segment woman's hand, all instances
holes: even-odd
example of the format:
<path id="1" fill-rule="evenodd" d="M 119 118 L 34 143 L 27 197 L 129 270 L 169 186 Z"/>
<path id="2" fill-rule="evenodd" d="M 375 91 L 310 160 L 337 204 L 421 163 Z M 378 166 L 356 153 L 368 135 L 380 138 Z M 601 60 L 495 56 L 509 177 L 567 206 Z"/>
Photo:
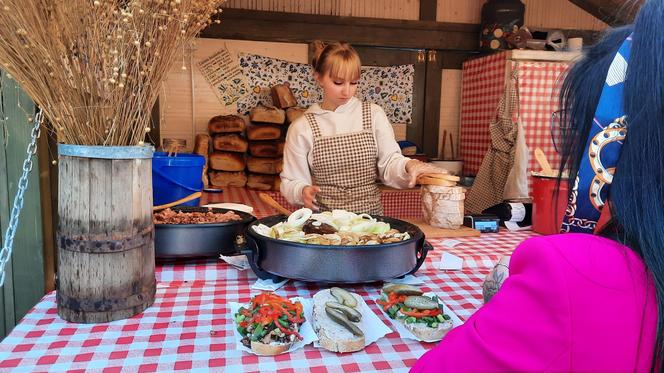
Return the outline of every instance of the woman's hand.
<path id="1" fill-rule="evenodd" d="M 304 206 L 318 212 L 319 208 L 316 204 L 315 205 L 316 201 L 315 196 L 321 189 L 317 186 L 306 186 L 302 191 L 302 197 Z"/>
<path id="2" fill-rule="evenodd" d="M 422 162 L 414 159 L 407 162 L 405 167 L 406 171 L 410 177 L 409 187 L 411 188 L 415 186 L 417 182 L 418 177 L 423 174 L 434 174 L 438 173 L 447 174 L 448 172 L 447 170 L 431 165 L 432 164 Z"/>

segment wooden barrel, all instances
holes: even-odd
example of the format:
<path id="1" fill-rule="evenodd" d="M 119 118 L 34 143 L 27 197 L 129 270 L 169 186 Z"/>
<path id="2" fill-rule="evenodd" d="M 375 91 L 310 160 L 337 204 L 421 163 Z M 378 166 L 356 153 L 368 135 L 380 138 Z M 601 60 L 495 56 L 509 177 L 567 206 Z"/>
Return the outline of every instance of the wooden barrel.
<path id="1" fill-rule="evenodd" d="M 154 302 L 156 285 L 155 278 L 154 229 L 152 221 L 152 191 L 151 168 L 152 149 L 144 147 L 99 147 L 67 145 L 59 144 L 59 180 L 58 203 L 59 222 L 57 233 L 58 259 L 58 270 L 56 282 L 56 294 L 58 313 L 66 321 L 84 323 L 98 323 L 127 318 L 140 313 Z"/>

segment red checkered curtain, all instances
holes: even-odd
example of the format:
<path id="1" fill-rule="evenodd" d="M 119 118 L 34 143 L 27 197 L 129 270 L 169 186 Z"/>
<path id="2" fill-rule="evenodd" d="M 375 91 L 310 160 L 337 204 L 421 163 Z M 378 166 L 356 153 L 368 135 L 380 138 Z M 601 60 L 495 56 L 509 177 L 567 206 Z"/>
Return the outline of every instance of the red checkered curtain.
<path id="1" fill-rule="evenodd" d="M 489 148 L 491 141 L 489 125 L 497 109 L 500 98 L 505 91 L 506 85 L 510 84 L 508 77 L 513 71 L 517 72 L 516 87 L 519 100 L 517 116 L 525 134 L 525 140 L 528 151 L 528 165 L 527 172 L 529 180 L 528 191 L 532 195 L 530 176 L 531 171 L 541 171 L 534 157 L 534 151 L 537 147 L 541 148 L 551 164 L 556 168 L 560 161 L 559 155 L 556 151 L 551 136 L 552 114 L 558 110 L 558 94 L 565 72 L 575 57 L 567 53 L 536 51 L 509 51 L 470 60 L 463 64 L 462 83 L 460 137 L 460 154 L 464 162 L 463 173 L 468 176 L 476 176 L 482 161 Z"/>
<path id="2" fill-rule="evenodd" d="M 479 170 L 482 161 L 491 143 L 489 124 L 494 117 L 500 100 L 505 91 L 506 77 L 507 52 L 503 52 L 467 61 L 463 64 L 462 85 L 460 141 L 460 155 L 463 162 L 463 174 L 475 176 Z"/>
<path id="3" fill-rule="evenodd" d="M 560 163 L 560 155 L 556 150 L 552 140 L 551 131 L 552 114 L 558 110 L 558 98 L 564 74 L 568 67 L 568 63 L 544 62 L 519 61 L 513 63 L 518 74 L 519 118 L 524 130 L 529 157 L 528 170 L 528 179 L 529 193 L 532 197 L 532 188 L 531 171 L 542 171 L 534 156 L 534 150 L 538 147 L 542 149 L 553 168 L 558 168 Z"/>

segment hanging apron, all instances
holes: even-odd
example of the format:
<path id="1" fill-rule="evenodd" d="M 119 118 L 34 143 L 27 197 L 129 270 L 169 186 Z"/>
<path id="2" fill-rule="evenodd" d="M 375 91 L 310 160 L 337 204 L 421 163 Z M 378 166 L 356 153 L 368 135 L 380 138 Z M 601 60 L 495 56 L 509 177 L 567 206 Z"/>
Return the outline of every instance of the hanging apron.
<path id="1" fill-rule="evenodd" d="M 370 107 L 370 103 L 362 103 L 362 117 L 363 131 L 333 136 L 322 136 L 320 129 L 314 115 L 310 113 L 305 114 L 313 133 L 313 153 L 312 174 L 315 185 L 319 186 L 321 190 L 316 196 L 317 205 L 323 210 L 342 209 L 356 213 L 383 214 L 379 190 L 376 183 L 378 178 L 377 165 L 378 151 L 373 132 Z"/>

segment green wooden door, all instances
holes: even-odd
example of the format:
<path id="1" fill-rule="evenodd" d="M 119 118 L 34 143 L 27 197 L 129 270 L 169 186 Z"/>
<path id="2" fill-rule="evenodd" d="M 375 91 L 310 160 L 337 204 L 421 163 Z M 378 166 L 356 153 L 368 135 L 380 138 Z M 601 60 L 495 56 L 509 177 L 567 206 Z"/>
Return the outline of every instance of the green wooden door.
<path id="1" fill-rule="evenodd" d="M 39 179 L 39 165 L 35 156 L 33 169 L 29 178 L 28 188 L 25 194 L 23 207 L 14 241 L 12 258 L 5 269 L 7 271 L 4 285 L 1 290 L 0 303 L 0 337 L 4 337 L 39 300 L 44 294 L 43 242 Z M 0 226 L 2 230 L 0 241 L 4 242 L 4 235 L 8 227 L 10 213 L 17 190 L 18 182 L 29 141 L 35 109 L 35 105 L 14 80 L 3 71 L 0 76 Z"/>

